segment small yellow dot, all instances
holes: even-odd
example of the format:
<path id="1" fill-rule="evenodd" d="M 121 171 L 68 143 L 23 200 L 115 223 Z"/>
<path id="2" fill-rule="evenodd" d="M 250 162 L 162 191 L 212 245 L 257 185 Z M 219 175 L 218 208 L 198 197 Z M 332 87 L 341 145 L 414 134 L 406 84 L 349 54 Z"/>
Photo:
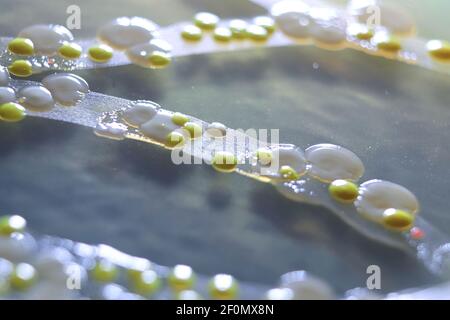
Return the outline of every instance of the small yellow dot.
<path id="1" fill-rule="evenodd" d="M 26 60 L 15 60 L 8 68 L 9 72 L 14 75 L 20 77 L 27 77 L 32 75 L 33 71 L 31 62 L 30 62 Z"/>
<path id="2" fill-rule="evenodd" d="M 139 279 L 141 276 L 142 272 L 143 272 L 151 269 L 148 267 L 144 267 L 146 268 L 131 268 L 126 270 L 126 272 L 127 280 L 132 283 L 136 281 L 139 281 Z"/>
<path id="3" fill-rule="evenodd" d="M 58 49 L 58 52 L 60 56 L 66 59 L 76 59 L 80 57 L 82 52 L 82 47 L 76 43 L 72 43 L 66 42 Z"/>
<path id="4" fill-rule="evenodd" d="M 329 192 L 333 199 L 340 202 L 347 203 L 353 202 L 358 196 L 358 186 L 350 181 L 344 180 L 339 179 L 332 182 L 329 186 Z"/>
<path id="5" fill-rule="evenodd" d="M 283 179 L 290 180 L 297 180 L 301 177 L 300 176 L 291 166 L 285 165 L 280 167 L 279 173 Z"/>
<path id="6" fill-rule="evenodd" d="M 269 35 L 268 31 L 263 27 L 256 25 L 250 25 L 250 26 L 246 28 L 246 36 L 252 40 L 257 41 L 265 41 L 268 39 Z"/>
<path id="7" fill-rule="evenodd" d="M 0 235 L 10 235 L 15 232 L 22 232 L 26 227 L 26 220 L 22 217 L 18 215 L 14 215 L 12 216 L 4 216 L 0 218 Z"/>
<path id="8" fill-rule="evenodd" d="M 363 24 L 351 24 L 347 30 L 348 34 L 360 40 L 363 40 L 367 41 L 371 39 L 374 35 L 374 31 L 365 25 Z"/>
<path id="9" fill-rule="evenodd" d="M 150 296 L 160 289 L 161 285 L 161 281 L 159 277 L 155 271 L 148 269 L 150 270 L 145 270 L 138 273 L 132 280 L 131 284 L 133 291 L 141 295 L 148 297 Z"/>
<path id="10" fill-rule="evenodd" d="M 223 27 L 219 27 L 215 29 L 213 35 L 214 40 L 221 42 L 228 42 L 230 41 L 232 37 L 232 33 L 230 29 L 228 28 Z"/>
<path id="11" fill-rule="evenodd" d="M 229 22 L 228 26 L 231 31 L 234 38 L 238 39 L 242 39 L 246 37 L 246 29 L 248 25 L 246 21 L 244 20 L 238 19 L 234 19 Z"/>
<path id="12" fill-rule="evenodd" d="M 195 25 L 204 30 L 213 30 L 216 26 L 219 21 L 219 17 L 211 13 L 205 12 L 200 12 L 195 15 L 194 20 Z"/>
<path id="13" fill-rule="evenodd" d="M 238 163 L 237 159 L 235 155 L 229 152 L 222 151 L 216 152 L 212 160 L 212 167 L 218 171 L 228 173 L 235 171 L 236 168 Z"/>
<path id="14" fill-rule="evenodd" d="M 90 272 L 91 275 L 94 280 L 101 282 L 111 282 L 115 280 L 118 276 L 119 271 L 117 267 L 111 262 L 107 260 L 101 260 L 97 262 L 96 263 L 94 267 Z"/>
<path id="15" fill-rule="evenodd" d="M 196 276 L 192 268 L 186 265 L 176 265 L 172 270 L 169 275 L 167 279 L 168 284 L 170 288 L 174 291 L 180 291 L 190 289 L 195 285 L 196 280 Z"/>
<path id="16" fill-rule="evenodd" d="M 11 102 L 0 105 L 0 120 L 2 120 L 8 122 L 15 122 L 20 121 L 25 118 L 26 113 L 25 112 L 25 108 L 18 104 L 16 103 Z"/>
<path id="17" fill-rule="evenodd" d="M 177 112 L 173 114 L 171 119 L 173 123 L 179 126 L 183 126 L 189 121 L 189 117 L 181 113 Z"/>
<path id="18" fill-rule="evenodd" d="M 188 133 L 191 139 L 194 139 L 200 137 L 202 134 L 202 127 L 196 123 L 192 122 L 187 122 L 186 124 L 185 122 L 184 128 Z"/>
<path id="19" fill-rule="evenodd" d="M 167 135 L 166 142 L 166 146 L 171 149 L 180 148 L 184 145 L 185 141 L 185 138 L 183 134 L 179 132 L 175 131 L 173 131 Z"/>
<path id="20" fill-rule="evenodd" d="M 8 43 L 8 49 L 11 53 L 19 55 L 28 56 L 33 55 L 34 53 L 34 46 L 33 42 L 29 39 L 25 38 L 15 38 Z"/>
<path id="21" fill-rule="evenodd" d="M 429 55 L 434 59 L 441 62 L 450 62 L 450 43 L 446 41 L 436 40 L 431 40 L 426 45 Z"/>
<path id="22" fill-rule="evenodd" d="M 203 35 L 203 31 L 198 27 L 194 25 L 188 25 L 182 28 L 181 34 L 182 38 L 188 41 L 200 41 Z"/>
<path id="23" fill-rule="evenodd" d="M 153 51 L 150 56 L 148 60 L 152 68 L 162 68 L 167 66 L 171 61 L 171 56 L 169 53 L 161 51 Z"/>
<path id="24" fill-rule="evenodd" d="M 373 31 L 369 30 L 365 32 L 360 32 L 355 35 L 359 40 L 366 40 L 366 41 L 371 39 L 372 38 L 374 34 Z"/>
<path id="25" fill-rule="evenodd" d="M 272 160 L 272 153 L 270 150 L 261 148 L 263 149 L 261 149 L 257 150 L 257 159 L 260 164 L 264 166 L 269 166 Z"/>
<path id="26" fill-rule="evenodd" d="M 405 231 L 411 229 L 414 221 L 414 216 L 410 213 L 406 211 L 391 208 L 384 211 L 383 216 L 383 223 L 387 228 L 392 229 L 398 231 Z"/>
<path id="27" fill-rule="evenodd" d="M 14 289 L 22 291 L 26 290 L 32 286 L 36 282 L 37 278 L 37 272 L 35 268 L 31 265 L 27 263 L 20 263 L 15 266 L 13 273 L 12 272 L 10 279 L 10 284 Z"/>
<path id="28" fill-rule="evenodd" d="M 380 50 L 387 53 L 394 54 L 398 52 L 402 49 L 402 46 L 399 39 L 394 36 L 382 35 L 384 36 L 376 37 L 374 38 L 374 42 L 379 50 Z"/>
<path id="29" fill-rule="evenodd" d="M 88 49 L 88 55 L 91 60 L 95 62 L 102 63 L 104 63 L 108 61 L 112 58 L 113 54 L 113 49 L 108 46 L 101 44 L 102 45 L 95 46 Z"/>
<path id="30" fill-rule="evenodd" d="M 268 33 L 273 33 L 275 30 L 275 22 L 273 18 L 266 16 L 258 16 L 253 19 L 253 22 L 254 24 L 262 27 L 265 28 Z"/>

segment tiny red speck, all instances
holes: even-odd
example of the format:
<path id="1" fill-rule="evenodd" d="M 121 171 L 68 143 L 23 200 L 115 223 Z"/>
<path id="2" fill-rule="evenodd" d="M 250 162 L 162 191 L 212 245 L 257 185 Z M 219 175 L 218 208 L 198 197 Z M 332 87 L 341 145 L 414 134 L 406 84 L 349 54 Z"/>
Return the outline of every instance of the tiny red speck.
<path id="1" fill-rule="evenodd" d="M 410 232 L 411 238 L 415 240 L 419 240 L 424 238 L 425 234 L 423 230 L 417 227 L 413 227 Z"/>

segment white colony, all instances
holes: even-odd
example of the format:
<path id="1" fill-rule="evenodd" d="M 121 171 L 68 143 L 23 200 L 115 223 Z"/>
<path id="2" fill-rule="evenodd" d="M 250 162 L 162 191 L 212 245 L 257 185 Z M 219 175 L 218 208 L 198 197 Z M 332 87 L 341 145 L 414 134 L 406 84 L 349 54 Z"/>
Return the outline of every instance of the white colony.
<path id="1" fill-rule="evenodd" d="M 54 107 L 55 103 L 53 99 L 52 95 L 49 90 L 42 86 L 28 86 L 19 90 L 18 95 L 18 102 L 22 105 L 27 109 L 31 111 L 38 112 L 43 112 L 51 110 Z"/>
<path id="2" fill-rule="evenodd" d="M 3 66 L 0 66 L 0 86 L 7 86 L 9 84 L 10 78 L 9 72 L 7 68 Z"/>
<path id="3" fill-rule="evenodd" d="M 15 101 L 16 99 L 15 90 L 9 87 L 0 87 L 0 104 L 2 104 Z"/>
<path id="4" fill-rule="evenodd" d="M 159 27 L 153 22 L 147 19 L 139 17 L 120 17 L 111 21 L 100 28 L 97 35 L 100 40 L 115 49 L 120 50 L 124 50 L 139 44 L 148 42 L 154 37 L 153 34 Z"/>
<path id="5" fill-rule="evenodd" d="M 329 48 L 338 48 L 345 43 L 347 37 L 346 32 L 346 19 L 336 10 L 331 8 L 319 7 L 310 7 L 303 2 L 299 1 L 282 1 L 275 4 L 271 9 L 271 13 L 281 31 L 288 36 L 300 42 L 313 37 L 317 45 Z"/>
<path id="6" fill-rule="evenodd" d="M 74 257 L 69 251 L 61 247 L 49 247 L 44 250 L 40 251 L 35 255 L 29 258 L 31 263 L 35 267 L 39 277 L 38 282 L 23 294 L 25 299 L 72 299 L 76 298 L 78 293 L 74 290 L 70 290 L 67 286 L 67 280 L 71 274 L 67 268 L 76 266 L 80 277 L 80 281 L 84 281 L 86 276 L 82 267 L 74 262 Z"/>
<path id="7" fill-rule="evenodd" d="M 311 19 L 309 15 L 309 7 L 301 1 L 282 1 L 272 6 L 271 13 L 275 20 L 279 29 L 288 36 L 289 36 L 298 40 L 304 40 L 310 37 L 310 28 L 312 23 Z"/>
<path id="8" fill-rule="evenodd" d="M 370 180 L 360 185 L 358 198 L 355 202 L 355 206 L 358 212 L 368 219 L 381 223 L 383 218 L 383 213 L 388 209 L 395 209 L 402 210 L 414 215 L 419 210 L 419 204 L 414 194 L 404 187 L 400 185 L 391 182 L 380 180 Z"/>
<path id="9" fill-rule="evenodd" d="M 127 131 L 127 126 L 123 124 L 117 123 L 107 123 L 109 124 L 98 123 L 94 130 L 95 134 L 102 137 L 108 138 L 114 140 L 121 140 L 125 139 L 125 135 Z"/>
<path id="10" fill-rule="evenodd" d="M 129 125 L 133 127 L 137 128 L 154 117 L 157 113 L 160 106 L 155 103 L 144 101 L 137 101 L 128 109 L 123 112 L 122 117 L 125 122 Z"/>
<path id="11" fill-rule="evenodd" d="M 311 21 L 310 17 L 306 14 L 298 12 L 286 12 L 276 17 L 275 20 L 280 30 L 288 36 L 296 39 L 297 40 L 305 40 L 310 37 L 310 33 Z"/>
<path id="12" fill-rule="evenodd" d="M 66 266 L 74 259 L 72 254 L 67 250 L 63 248 L 49 248 L 51 249 L 41 252 L 34 258 L 33 265 L 39 273 L 39 275 L 52 280 L 60 285 L 64 285 L 67 279 Z"/>
<path id="13" fill-rule="evenodd" d="M 209 124 L 206 130 L 206 133 L 210 136 L 216 138 L 224 137 L 226 134 L 227 128 L 224 124 L 217 122 L 213 122 Z"/>
<path id="14" fill-rule="evenodd" d="M 65 27 L 60 25 L 46 24 L 36 24 L 28 27 L 19 32 L 18 36 L 21 37 L 30 39 L 33 42 L 35 51 L 38 54 L 46 55 L 50 56 L 56 54 L 60 46 L 65 42 L 71 42 L 74 38 L 71 32 Z"/>
<path id="15" fill-rule="evenodd" d="M 276 17 L 282 14 L 289 12 L 293 12 L 308 13 L 309 9 L 310 9 L 309 5 L 302 1 L 298 0 L 284 0 L 286 1 L 281 1 L 277 2 L 270 8 L 270 12 L 272 16 Z"/>
<path id="16" fill-rule="evenodd" d="M 82 78 L 76 75 L 67 73 L 58 73 L 47 76 L 43 79 L 42 83 L 51 93 L 55 101 L 60 104 L 64 106 L 73 106 L 83 99 L 85 95 L 89 92 L 89 87 L 86 81 Z"/>
<path id="17" fill-rule="evenodd" d="M 0 257 L 15 262 L 25 261 L 26 258 L 35 250 L 36 246 L 35 240 L 30 236 L 26 234 L 18 233 L 8 237 L 0 237 Z"/>
<path id="18" fill-rule="evenodd" d="M 336 47 L 340 46 L 346 42 L 347 34 L 346 35 L 347 23 L 345 18 L 340 15 L 335 9 L 329 8 L 312 8 L 310 11 L 310 15 L 312 18 L 312 24 L 310 28 L 311 35 L 315 42 L 319 46 L 332 47 Z"/>
<path id="19" fill-rule="evenodd" d="M 152 119 L 144 123 L 140 126 L 140 130 L 142 134 L 149 138 L 161 143 L 165 143 L 169 133 L 180 128 L 181 127 L 172 122 L 172 112 L 162 109 L 152 118 Z"/>
<path id="20" fill-rule="evenodd" d="M 157 51 L 167 53 L 169 53 L 172 49 L 171 45 L 167 42 L 163 40 L 159 39 L 153 39 L 148 42 L 144 43 L 140 43 L 130 48 L 126 52 L 128 59 L 133 63 L 145 67 L 151 67 L 150 57 L 153 53 Z"/>
<path id="21" fill-rule="evenodd" d="M 138 128 L 143 135 L 160 143 L 165 143 L 169 134 L 174 131 L 180 132 L 182 134 L 187 137 L 189 133 L 184 130 L 182 130 L 180 125 L 174 123 L 173 118 L 174 113 L 160 108 L 160 106 L 155 103 L 144 101 L 137 101 L 132 104 L 130 108 L 123 111 L 121 117 L 124 122 L 134 128 Z"/>
<path id="22" fill-rule="evenodd" d="M 364 174 L 364 165 L 357 155 L 347 149 L 343 148 L 343 147 L 331 144 L 319 144 L 310 147 L 305 150 L 306 158 L 308 162 L 308 173 L 315 178 L 325 182 L 331 182 L 338 179 L 358 180 Z"/>

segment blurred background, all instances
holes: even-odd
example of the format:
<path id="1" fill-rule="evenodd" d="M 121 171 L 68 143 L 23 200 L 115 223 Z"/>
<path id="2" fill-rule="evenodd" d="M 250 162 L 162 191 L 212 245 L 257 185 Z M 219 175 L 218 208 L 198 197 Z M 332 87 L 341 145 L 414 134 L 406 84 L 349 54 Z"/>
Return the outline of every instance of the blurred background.
<path id="1" fill-rule="evenodd" d="M 29 219 L 31 229 L 41 234 L 50 234 L 90 243 L 106 243 L 128 253 L 141 256 L 167 266 L 184 262 L 203 274 L 230 273 L 243 280 L 274 284 L 280 275 L 291 270 L 303 269 L 325 279 L 339 292 L 358 286 L 365 286 L 367 265 L 378 264 L 382 270 L 382 291 L 389 291 L 439 282 L 411 255 L 373 242 L 324 209 L 292 202 L 282 197 L 270 186 L 236 175 L 219 174 L 207 166 L 176 166 L 170 162 L 170 153 L 157 147 L 133 141 L 115 142 L 95 136 L 89 128 L 37 118 L 29 118 L 18 124 L 0 123 L 0 210 L 2 214 L 18 213 Z M 418 196 L 422 206 L 421 214 L 450 237 L 450 216 L 448 203 L 450 150 L 447 146 L 450 139 L 450 77 L 419 68 L 349 50 L 330 52 L 310 47 L 291 47 L 177 58 L 168 69 L 150 70 L 130 66 L 75 72 L 89 82 L 91 90 L 128 99 L 150 99 L 169 109 L 193 115 L 207 121 L 219 121 L 233 128 L 280 129 L 280 141 L 305 147 L 325 141 L 342 145 L 357 153 L 366 165 L 365 180 L 376 178 L 391 180 L 406 186 Z M 73 30 L 76 37 L 93 37 L 98 26 L 118 16 L 143 16 L 163 25 L 191 19 L 197 11 L 210 11 L 224 18 L 265 14 L 265 10 L 244 0 L 89 1 L 61 0 L 38 1 L 0 0 L 0 26 L 2 36 L 12 36 L 28 25 L 39 23 L 65 24 L 67 6 L 75 4 L 81 7 L 81 30 Z M 423 37 L 450 39 L 447 15 L 450 2 L 443 0 L 392 0 L 410 10 L 417 20 L 418 32 Z"/>

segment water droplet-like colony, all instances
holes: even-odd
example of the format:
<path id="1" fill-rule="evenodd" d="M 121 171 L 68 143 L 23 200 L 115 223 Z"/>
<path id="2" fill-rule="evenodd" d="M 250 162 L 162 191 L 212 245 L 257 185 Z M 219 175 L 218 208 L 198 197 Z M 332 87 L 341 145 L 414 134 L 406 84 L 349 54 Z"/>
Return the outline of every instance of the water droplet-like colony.
<path id="1" fill-rule="evenodd" d="M 0 66 L 0 86 L 7 86 L 9 83 L 10 79 L 9 72 L 7 68 L 3 66 Z"/>
<path id="2" fill-rule="evenodd" d="M 66 27 L 59 25 L 51 25 L 40 24 L 36 25 L 33 25 L 26 28 L 19 32 L 18 37 L 27 39 L 31 40 L 31 41 L 34 46 L 34 53 L 39 54 L 50 56 L 55 55 L 60 47 L 66 42 L 72 42 L 74 38 L 72 34 Z"/>
<path id="3" fill-rule="evenodd" d="M 66 73 L 58 73 L 47 76 L 43 79 L 41 84 L 31 85 L 26 85 L 18 89 L 17 93 L 12 87 L 0 87 L 0 119 L 9 122 L 16 122 L 25 118 L 27 111 L 34 113 L 48 112 L 52 110 L 55 105 L 67 106 L 74 106 L 80 102 L 89 91 L 89 87 L 86 81 L 77 75 Z M 8 77 L 4 83 L 9 85 L 9 75 L 5 73 Z"/>
<path id="4" fill-rule="evenodd" d="M 52 95 L 54 100 L 58 103 L 64 106 L 73 106 L 80 102 L 89 91 L 89 87 L 86 81 L 82 78 L 76 75 L 67 73 L 57 73 L 45 77 L 42 81 L 43 86 L 50 91 Z"/>
<path id="5" fill-rule="evenodd" d="M 415 215 L 419 209 L 419 203 L 415 196 L 407 188 L 391 182 L 380 180 L 372 180 L 361 184 L 358 198 L 355 202 L 355 206 L 358 212 L 367 218 L 401 231 L 406 227 L 411 227 Z M 411 221 L 406 225 L 395 221 L 406 220 L 407 215 Z"/>
<path id="6" fill-rule="evenodd" d="M 3 104 L 9 102 L 13 102 L 16 100 L 16 96 L 15 91 L 13 88 L 4 86 L 6 87 L 0 87 L 0 104 Z"/>
<path id="7" fill-rule="evenodd" d="M 171 60 L 171 56 L 170 54 L 171 48 L 170 44 L 163 40 L 159 39 L 155 39 L 145 43 L 138 44 L 126 50 L 126 54 L 129 60 L 133 63 L 140 66 L 151 68 L 159 68 L 164 67 L 169 64 Z"/>
<path id="8" fill-rule="evenodd" d="M 156 24 L 147 19 L 139 17 L 120 17 L 111 21 L 99 28 L 97 35 L 100 40 L 114 49 L 119 50 L 126 50 L 136 45 L 148 42 L 154 38 L 154 32 L 159 28 Z"/>
<path id="9" fill-rule="evenodd" d="M 53 108 L 55 103 L 53 99 L 52 95 L 49 90 L 42 86 L 28 86 L 21 89 L 18 93 L 18 101 L 27 109 L 31 111 L 38 112 L 43 112 L 48 111 Z"/>
<path id="10" fill-rule="evenodd" d="M 361 160 L 352 152 L 342 147 L 330 144 L 318 144 L 310 147 L 306 149 L 305 154 L 307 160 L 309 164 L 309 173 L 321 181 L 328 182 L 339 179 L 357 180 L 364 174 L 364 166 Z"/>

